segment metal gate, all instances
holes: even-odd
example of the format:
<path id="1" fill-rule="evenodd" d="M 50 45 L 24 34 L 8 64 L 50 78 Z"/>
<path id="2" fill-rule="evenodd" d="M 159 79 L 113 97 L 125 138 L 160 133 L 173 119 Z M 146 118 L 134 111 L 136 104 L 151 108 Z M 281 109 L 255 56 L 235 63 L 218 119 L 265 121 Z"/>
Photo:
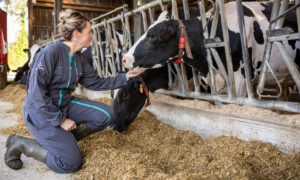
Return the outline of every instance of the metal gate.
<path id="1" fill-rule="evenodd" d="M 170 94 L 178 96 L 213 101 L 228 103 L 232 103 L 293 112 L 300 113 L 300 102 L 295 102 L 279 101 L 275 99 L 282 95 L 282 88 L 269 65 L 269 61 L 272 45 L 277 46 L 297 88 L 298 94 L 300 97 L 300 75 L 299 70 L 288 54 L 281 41 L 300 39 L 300 32 L 294 32 L 282 28 L 285 15 L 291 11 L 296 9 L 298 29 L 300 29 L 300 0 L 296 0 L 294 5 L 288 9 L 289 0 L 274 0 L 269 28 L 266 34 L 264 55 L 262 59 L 261 71 L 257 85 L 257 90 L 255 94 L 250 73 L 249 56 L 247 50 L 247 40 L 245 35 L 245 31 L 242 0 L 236 0 L 243 58 L 243 67 L 245 71 L 246 83 L 246 97 L 238 97 L 236 92 L 235 85 L 228 28 L 225 16 L 224 0 L 208 1 L 213 4 L 214 10 L 211 16 L 212 25 L 210 31 L 206 27 L 207 21 L 205 5 L 203 0 L 199 0 L 198 5 L 202 23 L 204 30 L 205 45 L 207 53 L 207 60 L 209 64 L 209 74 L 211 78 L 211 94 L 204 93 L 200 92 L 201 77 L 193 70 L 193 91 L 189 90 L 185 65 L 175 65 L 176 72 L 174 74 L 169 67 L 169 86 L 171 90 L 158 90 L 159 93 Z M 151 25 L 155 20 L 154 15 L 155 10 L 159 9 L 162 11 L 167 9 L 167 3 L 171 3 L 172 9 L 172 15 L 176 20 L 178 17 L 178 10 L 177 3 L 180 1 L 172 0 L 156 0 L 128 12 L 127 5 L 124 5 L 111 12 L 96 18 L 92 20 L 92 28 L 95 35 L 92 44 L 93 52 L 96 66 L 99 76 L 104 77 L 114 75 L 120 71 L 126 71 L 121 63 L 121 53 L 126 53 L 133 44 L 133 39 L 131 38 L 130 23 L 129 19 L 134 16 L 141 15 L 144 31 L 149 28 L 148 21 Z M 265 86 L 265 79 L 267 71 L 272 74 L 278 86 L 278 90 L 276 95 L 266 95 L 262 93 L 268 89 Z M 227 94 L 220 94 L 216 88 L 215 75 L 218 74 L 224 78 L 227 90 Z M 224 66 L 216 49 L 218 47 L 224 47 L 226 56 L 226 69 Z M 185 19 L 190 19 L 188 0 L 180 0 L 183 6 Z M 216 32 L 219 16 L 222 25 L 223 41 L 216 37 Z M 178 79 L 181 89 L 174 89 L 172 75 Z M 121 24 L 121 28 L 122 36 L 118 37 L 116 24 Z M 117 13 L 115 17 L 106 18 L 113 13 Z M 214 58 L 218 68 L 212 66 Z M 264 97 L 263 101 L 255 96 Z M 105 42 L 102 38 L 105 37 Z"/>

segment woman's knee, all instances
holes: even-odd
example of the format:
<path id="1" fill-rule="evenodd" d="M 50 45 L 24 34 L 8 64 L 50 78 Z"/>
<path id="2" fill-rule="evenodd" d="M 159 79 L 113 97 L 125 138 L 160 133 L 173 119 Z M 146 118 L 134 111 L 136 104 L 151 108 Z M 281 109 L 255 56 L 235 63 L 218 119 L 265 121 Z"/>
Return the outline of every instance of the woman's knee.
<path id="1" fill-rule="evenodd" d="M 63 174 L 70 173 L 77 171 L 81 166 L 82 165 L 82 161 L 81 154 L 65 155 L 64 157 L 63 155 L 57 156 L 52 155 L 54 154 L 48 153 L 47 156 L 46 163 L 48 167 L 52 170 L 57 173 Z"/>
<path id="2" fill-rule="evenodd" d="M 99 131 L 104 129 L 110 124 L 115 121 L 116 117 L 115 113 L 114 113 L 113 109 L 108 111 L 107 112 L 104 117 L 102 114 L 102 116 L 98 116 L 95 120 L 96 121 L 90 122 L 88 126 L 93 130 L 95 131 Z"/>

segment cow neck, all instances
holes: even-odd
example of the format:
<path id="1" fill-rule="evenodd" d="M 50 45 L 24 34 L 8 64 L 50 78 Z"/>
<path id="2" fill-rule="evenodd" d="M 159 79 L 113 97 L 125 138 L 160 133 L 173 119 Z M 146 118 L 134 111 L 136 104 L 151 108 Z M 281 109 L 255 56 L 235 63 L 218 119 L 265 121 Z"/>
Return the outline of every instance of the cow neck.
<path id="1" fill-rule="evenodd" d="M 140 93 L 144 94 L 142 93 L 144 93 L 147 99 L 147 102 L 145 107 L 149 107 L 147 106 L 151 105 L 149 94 L 149 90 L 145 82 L 141 76 L 138 76 L 138 77 L 142 84 L 140 84 L 140 90 L 139 88 Z"/>
<path id="2" fill-rule="evenodd" d="M 187 33 L 186 33 L 184 24 L 182 22 L 179 18 L 178 21 L 180 28 L 180 34 L 178 46 L 179 50 L 178 55 L 178 59 L 173 62 L 176 63 L 180 64 L 182 63 L 181 58 L 182 60 L 183 50 L 185 49 L 187 56 L 189 59 L 193 59 L 193 58 L 190 46 L 188 39 Z"/>

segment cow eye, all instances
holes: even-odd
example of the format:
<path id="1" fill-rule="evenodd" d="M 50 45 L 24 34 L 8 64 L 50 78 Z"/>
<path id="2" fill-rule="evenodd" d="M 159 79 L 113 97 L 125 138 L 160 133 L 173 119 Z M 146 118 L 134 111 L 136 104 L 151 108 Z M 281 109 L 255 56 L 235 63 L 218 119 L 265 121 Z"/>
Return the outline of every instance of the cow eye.
<path id="1" fill-rule="evenodd" d="M 122 92 L 121 97 L 123 97 L 123 98 L 127 96 L 127 93 L 123 93 Z"/>
<path id="2" fill-rule="evenodd" d="M 155 39 L 155 35 L 153 34 L 148 34 L 147 38 L 150 40 L 154 40 Z"/>

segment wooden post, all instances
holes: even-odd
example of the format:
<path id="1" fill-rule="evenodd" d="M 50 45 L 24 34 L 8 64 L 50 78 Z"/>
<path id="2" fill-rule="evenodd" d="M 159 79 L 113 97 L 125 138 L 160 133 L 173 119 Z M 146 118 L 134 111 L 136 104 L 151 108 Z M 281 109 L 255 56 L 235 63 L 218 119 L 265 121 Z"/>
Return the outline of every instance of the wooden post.
<path id="1" fill-rule="evenodd" d="M 58 34 L 57 27 L 57 26 L 59 22 L 59 18 L 58 20 L 59 16 L 60 11 L 61 13 L 62 7 L 62 0 L 54 0 L 54 22 L 53 20 L 54 24 L 54 35 Z"/>
<path id="2" fill-rule="evenodd" d="M 33 44 L 33 11 L 32 0 L 28 0 L 27 7 L 28 5 L 28 46 L 29 46 L 28 48 L 32 46 Z"/>

